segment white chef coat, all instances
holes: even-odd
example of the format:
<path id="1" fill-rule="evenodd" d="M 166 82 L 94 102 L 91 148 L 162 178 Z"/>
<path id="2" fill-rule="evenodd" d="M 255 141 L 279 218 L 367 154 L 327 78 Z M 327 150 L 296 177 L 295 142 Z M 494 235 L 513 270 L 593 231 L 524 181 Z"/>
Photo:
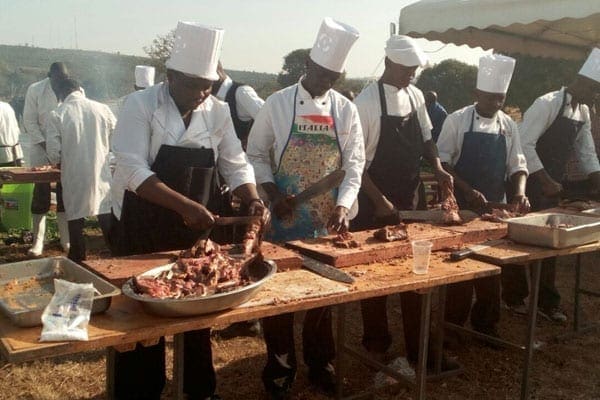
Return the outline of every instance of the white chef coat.
<path id="1" fill-rule="evenodd" d="M 504 134 L 506 145 L 506 165 L 507 179 L 517 172 L 523 172 L 527 173 L 527 163 L 521 147 L 519 133 L 517 125 L 511 118 L 502 111 L 498 111 L 494 117 L 490 118 L 483 117 L 476 112 L 475 105 L 470 105 L 454 112 L 448 115 L 443 125 L 437 144 L 440 160 L 454 167 L 460 158 L 465 132 L 469 131 L 472 116 L 475 111 L 475 117 L 473 123 L 473 131 L 494 134 Z"/>
<path id="2" fill-rule="evenodd" d="M 63 188 L 63 198 L 67 220 L 73 220 L 110 212 L 110 172 L 108 164 L 109 139 L 116 125 L 116 119 L 108 106 L 86 98 L 84 94 L 79 91 L 75 91 L 69 95 L 59 107 L 50 113 L 47 126 L 46 149 L 49 160 L 53 164 L 61 163 L 61 181 Z"/>
<path id="3" fill-rule="evenodd" d="M 42 146 L 35 146 L 46 142 L 46 127 L 48 116 L 58 105 L 58 101 L 51 87 L 49 78 L 46 78 L 41 81 L 31 84 L 26 92 L 23 116 L 23 123 L 26 133 L 24 142 L 29 148 L 28 153 L 30 160 L 27 160 L 29 165 L 34 166 L 39 166 L 48 164 L 48 160 L 45 152 Z"/>
<path id="4" fill-rule="evenodd" d="M 112 191 L 113 214 L 120 219 L 124 193 L 126 189 L 134 191 L 147 179 L 154 174 L 150 169 L 162 144 L 192 148 L 213 148 L 216 165 L 232 191 L 244 183 L 255 183 L 254 173 L 235 133 L 227 104 L 210 95 L 193 113 L 189 127 L 186 129 L 181 115 L 169 93 L 167 83 L 160 83 L 144 90 L 130 94 L 121 109 L 112 143 L 112 147 L 116 160 L 116 167 L 113 178 Z"/>
<path id="5" fill-rule="evenodd" d="M 369 167 L 375 155 L 380 135 L 380 118 L 382 113 L 379 94 L 378 82 L 372 82 L 358 95 L 354 101 L 358 109 L 364 137 L 366 168 Z M 421 90 L 413 85 L 400 89 L 392 85 L 383 84 L 384 89 L 388 115 L 393 116 L 405 116 L 411 112 L 410 96 L 416 109 L 424 143 L 432 139 L 431 132 L 432 126 Z"/>
<path id="6" fill-rule="evenodd" d="M 10 105 L 10 104 L 0 101 L 0 147 L 0 163 L 9 163 L 15 161 L 15 154 L 17 159 L 23 159 L 23 153 L 20 145 L 18 144 L 20 132 L 17 120 L 14 111 Z M 10 146 L 15 146 L 13 154 L 13 147 Z"/>
<path id="7" fill-rule="evenodd" d="M 258 112 L 264 104 L 264 100 L 260 98 L 254 89 L 250 86 L 246 85 L 242 85 L 237 88 L 235 95 L 236 103 L 237 117 L 242 121 L 247 121 L 255 119 Z M 229 76 L 227 76 L 221 85 L 216 95 L 219 100 L 224 101 L 227 94 L 233 83 L 233 82 Z"/>
<path id="8" fill-rule="evenodd" d="M 544 167 L 536 151 L 536 143 L 542 135 L 551 125 L 558 115 L 562 104 L 565 88 L 560 90 L 548 93 L 536 99 L 525 113 L 519 128 L 523 149 L 530 173 L 538 171 Z M 600 166 L 591 132 L 590 112 L 588 106 L 580 103 L 575 110 L 570 106 L 572 97 L 567 93 L 565 109 L 563 116 L 579 121 L 584 121 L 578 133 L 574 145 L 574 150 L 579 162 L 579 166 L 582 172 L 587 175 L 600 170 Z"/>
<path id="9" fill-rule="evenodd" d="M 362 173 L 364 166 L 364 145 L 358 113 L 353 103 L 332 88 L 320 97 L 313 98 L 299 82 L 281 90 L 269 96 L 255 119 L 248 139 L 247 154 L 255 170 L 257 183 L 274 182 L 273 172 L 277 169 L 289 137 L 294 115 L 294 95 L 297 88 L 296 115 L 320 114 L 329 115 L 331 108 L 331 99 L 333 99 L 333 110 L 342 158 L 342 168 L 345 172 L 345 176 L 339 188 L 336 205 L 350 209 L 355 202 L 360 188 Z"/>

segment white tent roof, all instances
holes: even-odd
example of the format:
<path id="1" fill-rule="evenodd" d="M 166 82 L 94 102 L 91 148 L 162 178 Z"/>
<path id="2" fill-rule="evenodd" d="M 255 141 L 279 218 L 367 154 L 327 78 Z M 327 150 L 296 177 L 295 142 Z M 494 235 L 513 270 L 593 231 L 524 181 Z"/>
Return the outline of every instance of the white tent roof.
<path id="1" fill-rule="evenodd" d="M 398 33 L 460 45 L 465 44 L 473 47 L 492 48 L 499 52 L 504 52 L 572 59 L 583 59 L 593 47 L 600 47 L 600 0 L 422 0 L 401 9 Z"/>

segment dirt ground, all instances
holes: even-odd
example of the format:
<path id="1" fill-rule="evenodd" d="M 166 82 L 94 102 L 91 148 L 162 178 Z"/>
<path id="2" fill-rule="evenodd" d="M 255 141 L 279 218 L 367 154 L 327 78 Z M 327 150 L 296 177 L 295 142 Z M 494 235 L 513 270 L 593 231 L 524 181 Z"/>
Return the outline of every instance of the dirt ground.
<path id="1" fill-rule="evenodd" d="M 537 339 L 542 344 L 535 354 L 531 381 L 532 399 L 555 400 L 578 399 L 585 400 L 600 399 L 600 336 L 598 329 L 576 337 L 558 340 L 556 336 L 570 332 L 572 325 L 557 325 L 538 318 Z M 105 353 L 100 351 L 14 365 L 0 360 L 0 399 L 38 399 L 42 400 L 77 399 L 104 399 Z M 519 399 L 523 355 L 516 351 L 492 349 L 474 340 L 470 340 L 465 344 L 448 352 L 459 359 L 466 370 L 463 375 L 428 384 L 428 399 Z M 265 399 L 259 376 L 265 359 L 265 346 L 261 338 L 239 337 L 227 340 L 215 335 L 213 342 L 214 360 L 218 378 L 218 393 L 225 399 Z M 557 285 L 563 297 L 562 303 L 571 323 L 573 315 L 573 288 L 574 284 L 573 259 L 562 259 L 557 274 Z M 344 384 L 346 394 L 355 393 L 373 382 L 375 373 L 357 362 L 349 362 L 347 369 L 348 374 Z M 404 353 L 400 319 L 400 306 L 398 296 L 393 296 L 390 301 L 389 318 L 394 334 L 394 344 L 389 355 L 390 361 Z M 500 330 L 502 337 L 516 341 L 524 340 L 526 320 L 503 309 Z M 600 272 L 594 268 L 600 264 L 598 254 L 585 257 L 582 281 L 588 289 L 600 289 Z M 293 391 L 293 398 L 299 400 L 327 398 L 312 391 L 307 382 L 306 369 L 301 365 Z M 359 307 L 354 303 L 349 310 L 349 339 L 351 344 L 359 346 L 362 329 Z M 0 246 L 0 263 L 24 260 L 27 247 L 23 245 Z M 378 400 L 415 398 L 407 389 L 396 386 L 380 390 L 373 398 Z M 597 320 L 600 309 L 600 300 L 585 298 L 583 302 L 584 321 Z M 88 251 L 92 258 L 105 251 L 97 231 L 91 230 Z M 171 371 L 169 366 L 167 373 L 169 379 L 162 398 L 172 400 Z M 54 244 L 47 247 L 45 255 L 60 254 L 59 246 Z M 296 339 L 299 344 L 302 316 L 298 315 L 296 326 Z M 171 346 L 169 342 L 167 364 L 171 363 Z M 301 350 L 298 346 L 298 356 L 301 360 Z"/>

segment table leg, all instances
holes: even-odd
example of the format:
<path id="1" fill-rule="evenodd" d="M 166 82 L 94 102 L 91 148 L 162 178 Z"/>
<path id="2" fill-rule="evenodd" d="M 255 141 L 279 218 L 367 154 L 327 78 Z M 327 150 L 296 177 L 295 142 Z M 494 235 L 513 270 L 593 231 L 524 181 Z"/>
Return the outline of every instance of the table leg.
<path id="1" fill-rule="evenodd" d="M 115 368 L 114 370 L 116 350 L 112 347 L 108 347 L 106 351 L 106 398 L 109 400 L 113 400 L 115 397 Z"/>
<path id="2" fill-rule="evenodd" d="M 433 344 L 434 345 L 435 363 L 435 375 L 441 374 L 442 370 L 443 349 L 443 345 L 445 333 L 445 318 L 446 292 L 447 286 L 445 285 L 440 286 L 438 295 L 439 297 L 438 308 L 436 317 L 436 323 L 435 325 L 437 330 L 435 340 Z"/>
<path id="3" fill-rule="evenodd" d="M 177 400 L 183 400 L 184 398 L 183 388 L 184 374 L 184 351 L 184 333 L 174 334 L 173 341 L 173 379 L 175 398 Z"/>
<path id="4" fill-rule="evenodd" d="M 337 378 L 336 383 L 336 388 L 335 399 L 338 400 L 342 399 L 343 395 L 343 382 L 344 378 L 343 361 L 342 360 L 345 350 L 346 323 L 345 325 L 347 307 L 346 304 L 340 304 L 336 306 L 337 312 L 337 318 L 336 341 L 338 349 L 335 363 L 336 363 L 335 369 Z"/>
<path id="5" fill-rule="evenodd" d="M 416 399 L 419 400 L 425 399 L 426 394 L 425 391 L 426 387 L 427 369 L 428 344 L 429 342 L 430 319 L 431 301 L 432 291 L 429 290 L 425 293 L 419 293 L 421 300 L 420 338 L 419 339 L 419 353 L 416 374 Z"/>
<path id="6" fill-rule="evenodd" d="M 531 287 L 529 299 L 528 329 L 527 332 L 524 366 L 521 389 L 521 400 L 527 400 L 529 397 L 529 378 L 533 355 L 534 347 L 535 330 L 540 282 L 541 260 L 537 260 L 532 265 L 532 270 Z"/>
<path id="7" fill-rule="evenodd" d="M 573 330 L 577 333 L 580 329 L 580 285 L 581 263 L 581 256 L 582 255 L 578 254 L 576 259 L 575 274 L 575 278 L 574 301 L 574 309 Z"/>

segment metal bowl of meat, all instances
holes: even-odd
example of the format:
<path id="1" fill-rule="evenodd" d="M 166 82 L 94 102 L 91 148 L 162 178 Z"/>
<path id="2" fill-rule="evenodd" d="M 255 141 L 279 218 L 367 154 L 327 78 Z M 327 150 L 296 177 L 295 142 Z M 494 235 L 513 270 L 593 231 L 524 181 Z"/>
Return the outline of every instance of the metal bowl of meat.
<path id="1" fill-rule="evenodd" d="M 188 283 L 174 281 L 183 275 L 181 259 L 174 263 L 155 268 L 135 277 L 130 278 L 122 287 L 123 294 L 140 302 L 146 311 L 153 314 L 166 317 L 182 317 L 206 314 L 233 308 L 249 300 L 259 291 L 261 287 L 277 270 L 276 264 L 270 260 L 265 260 L 258 256 L 251 257 L 232 255 L 232 259 L 237 260 L 233 268 L 239 272 L 232 280 L 229 266 L 220 278 L 211 278 L 214 284 L 199 284 L 194 287 Z M 187 275 L 193 274 L 193 267 L 213 275 L 214 271 L 207 271 L 208 265 L 215 270 L 219 269 L 205 260 L 195 263 L 201 265 L 188 265 L 184 267 Z M 166 280 L 167 284 L 162 284 L 157 287 L 152 284 L 158 279 Z"/>

